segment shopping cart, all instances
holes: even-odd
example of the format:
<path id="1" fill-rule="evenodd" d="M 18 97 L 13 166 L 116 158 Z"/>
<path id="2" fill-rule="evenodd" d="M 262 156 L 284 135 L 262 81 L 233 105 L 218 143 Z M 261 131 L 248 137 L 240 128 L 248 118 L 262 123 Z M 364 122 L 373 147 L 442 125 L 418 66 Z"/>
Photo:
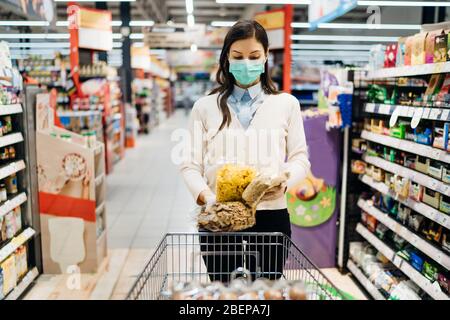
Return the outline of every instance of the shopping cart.
<path id="1" fill-rule="evenodd" d="M 241 274 L 254 280 L 262 277 L 272 279 L 300 280 L 306 284 L 310 293 L 307 299 L 318 300 L 340 300 L 345 299 L 346 295 L 336 288 L 287 236 L 281 233 L 217 233 L 202 232 L 198 233 L 170 233 L 165 235 L 142 272 L 138 277 L 128 295 L 127 300 L 155 300 L 168 299 L 168 292 L 174 284 L 182 282 L 195 282 L 206 283 L 218 280 L 226 283 L 231 280 L 231 275 L 235 276 L 237 270 L 246 270 Z"/>

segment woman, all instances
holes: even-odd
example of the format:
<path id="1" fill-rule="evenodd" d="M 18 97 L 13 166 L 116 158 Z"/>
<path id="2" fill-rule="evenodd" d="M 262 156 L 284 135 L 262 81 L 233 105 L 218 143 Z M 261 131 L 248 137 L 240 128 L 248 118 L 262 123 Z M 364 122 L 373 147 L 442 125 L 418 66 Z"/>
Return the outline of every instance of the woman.
<path id="1" fill-rule="evenodd" d="M 269 190 L 258 205 L 256 213 L 256 225 L 244 232 L 281 232 L 290 237 L 291 231 L 285 196 L 286 190 L 305 177 L 310 167 L 299 102 L 295 97 L 277 91 L 268 73 L 268 37 L 263 27 L 257 21 L 239 21 L 231 28 L 225 38 L 221 54 L 217 80 L 219 87 L 209 95 L 198 100 L 193 107 L 190 121 L 191 147 L 188 158 L 181 166 L 181 172 L 190 191 L 199 205 L 207 205 L 215 202 L 215 178 L 217 169 L 224 163 L 233 162 L 242 163 L 256 167 L 260 171 L 278 172 L 285 171 L 290 174 L 287 183 Z M 220 241 L 224 245 L 217 245 L 218 240 L 208 236 L 201 236 L 201 247 L 211 280 L 228 281 L 230 272 L 243 265 L 252 272 L 273 279 L 281 276 L 285 259 L 283 252 L 285 248 L 280 238 L 264 238 L 251 235 L 239 239 L 223 236 Z M 251 243 L 261 243 L 271 241 L 271 247 L 260 245 L 251 247 Z M 249 245 L 244 248 L 241 244 L 244 239 Z"/>

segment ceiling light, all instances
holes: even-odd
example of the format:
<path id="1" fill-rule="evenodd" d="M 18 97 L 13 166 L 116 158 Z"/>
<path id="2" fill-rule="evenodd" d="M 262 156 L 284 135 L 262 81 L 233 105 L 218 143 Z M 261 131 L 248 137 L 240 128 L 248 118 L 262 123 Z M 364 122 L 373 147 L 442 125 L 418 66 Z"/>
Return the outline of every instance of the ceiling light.
<path id="1" fill-rule="evenodd" d="M 130 39 L 144 39 L 144 34 L 142 33 L 131 33 L 130 35 Z"/>
<path id="2" fill-rule="evenodd" d="M 112 36 L 112 38 L 118 40 L 118 39 L 122 39 L 122 34 L 120 33 L 113 33 Z"/>
<path id="3" fill-rule="evenodd" d="M 68 27 L 69 23 L 68 21 L 56 21 L 56 26 L 59 27 Z M 118 20 L 113 20 L 115 21 L 111 21 L 111 26 L 114 27 L 120 27 L 122 25 L 122 21 Z"/>
<path id="4" fill-rule="evenodd" d="M 0 21 L 0 26 L 6 26 L 4 27 L 15 26 L 27 26 L 31 27 L 32 26 L 49 26 L 50 24 L 49 22 L 45 21 L 32 21 L 21 20 L 17 21 Z"/>
<path id="5" fill-rule="evenodd" d="M 137 47 L 144 47 L 144 42 L 136 42 L 132 44 L 132 46 Z"/>
<path id="6" fill-rule="evenodd" d="M 190 13 L 187 17 L 187 23 L 189 27 L 193 27 L 195 24 L 195 19 L 193 15 L 191 14 Z"/>
<path id="7" fill-rule="evenodd" d="M 319 23 L 318 26 L 319 29 L 370 29 L 403 30 L 420 30 L 422 25 L 406 24 L 361 24 L 353 23 L 355 24 L 347 23 Z M 295 22 L 291 24 L 292 28 L 302 28 L 306 29 L 310 28 L 310 23 L 295 23 Z"/>
<path id="8" fill-rule="evenodd" d="M 399 6 L 406 7 L 450 7 L 450 2 L 446 2 L 426 1 L 357 1 L 358 6 L 396 6 L 401 7 Z"/>
<path id="9" fill-rule="evenodd" d="M 130 21 L 129 25 L 132 26 L 149 27 L 153 26 L 155 23 L 155 22 L 151 20 L 145 21 L 141 21 L 133 20 L 135 21 Z"/>
<path id="10" fill-rule="evenodd" d="M 194 9 L 193 4 L 193 0 L 186 0 L 186 10 L 187 14 L 193 14 Z"/>
<path id="11" fill-rule="evenodd" d="M 338 57 L 350 57 L 348 56 L 354 57 L 358 56 L 359 57 L 368 57 L 370 52 L 366 51 L 341 51 L 331 50 L 327 51 L 309 50 L 293 50 L 290 52 L 294 55 L 318 56 L 323 57 L 335 56 Z"/>
<path id="12" fill-rule="evenodd" d="M 27 42 L 17 43 L 8 42 L 8 46 L 11 48 L 69 48 L 71 43 L 67 42 L 34 42 L 36 43 L 31 42 Z"/>
<path id="13" fill-rule="evenodd" d="M 237 21 L 212 21 L 211 24 L 211 26 L 216 27 L 229 27 L 233 26 L 236 22 Z"/>
<path id="14" fill-rule="evenodd" d="M 306 44 L 300 43 L 302 44 L 294 43 L 296 44 L 291 44 L 291 49 L 300 49 L 331 50 L 370 50 L 372 47 L 372 45 L 362 45 L 340 44 Z"/>
<path id="15" fill-rule="evenodd" d="M 70 37 L 68 33 L 55 34 L 39 33 L 7 33 L 5 34 L 0 34 L 0 39 L 69 39 L 69 36 Z"/>
<path id="16" fill-rule="evenodd" d="M 68 55 L 70 52 L 70 50 L 49 49 L 48 49 L 46 50 L 33 50 L 29 53 L 31 53 L 34 55 L 38 55 L 53 54 L 57 52 L 58 52 L 64 55 Z M 11 55 L 14 55 L 27 54 L 27 52 L 25 49 L 21 50 L 19 50 L 15 49 L 17 50 L 12 50 L 10 51 Z"/>
<path id="17" fill-rule="evenodd" d="M 397 42 L 399 37 L 394 37 L 372 36 L 349 36 L 327 35 L 292 35 L 291 38 L 293 40 L 317 41 L 350 41 L 373 42 Z"/>

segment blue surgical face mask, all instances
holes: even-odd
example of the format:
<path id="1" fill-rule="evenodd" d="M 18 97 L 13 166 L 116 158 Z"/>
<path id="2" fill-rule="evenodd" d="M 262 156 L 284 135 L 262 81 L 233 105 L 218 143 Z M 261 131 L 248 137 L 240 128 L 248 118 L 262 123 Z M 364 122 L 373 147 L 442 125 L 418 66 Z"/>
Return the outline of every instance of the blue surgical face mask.
<path id="1" fill-rule="evenodd" d="M 264 73 L 265 67 L 265 61 L 262 59 L 255 60 L 251 60 L 247 59 L 239 60 L 230 59 L 229 62 L 230 65 L 229 68 L 230 73 L 232 73 L 236 81 L 240 84 L 244 85 L 248 85 L 256 81 L 261 74 Z"/>

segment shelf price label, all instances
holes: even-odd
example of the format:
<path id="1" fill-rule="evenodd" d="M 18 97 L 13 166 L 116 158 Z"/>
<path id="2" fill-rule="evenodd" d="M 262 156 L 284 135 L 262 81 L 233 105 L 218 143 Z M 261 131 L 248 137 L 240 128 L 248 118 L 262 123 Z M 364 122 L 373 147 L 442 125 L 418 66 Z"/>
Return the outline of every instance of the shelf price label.
<path id="1" fill-rule="evenodd" d="M 448 119 L 450 110 L 446 109 L 442 111 L 441 118 L 439 118 L 443 121 L 447 121 Z"/>
<path id="2" fill-rule="evenodd" d="M 441 110 L 436 108 L 435 108 L 431 109 L 431 110 L 429 119 L 433 120 L 437 120 L 440 114 L 441 114 Z"/>
<path id="3" fill-rule="evenodd" d="M 375 109 L 375 104 L 371 103 L 367 103 L 366 106 L 366 112 L 368 112 L 373 113 Z"/>

